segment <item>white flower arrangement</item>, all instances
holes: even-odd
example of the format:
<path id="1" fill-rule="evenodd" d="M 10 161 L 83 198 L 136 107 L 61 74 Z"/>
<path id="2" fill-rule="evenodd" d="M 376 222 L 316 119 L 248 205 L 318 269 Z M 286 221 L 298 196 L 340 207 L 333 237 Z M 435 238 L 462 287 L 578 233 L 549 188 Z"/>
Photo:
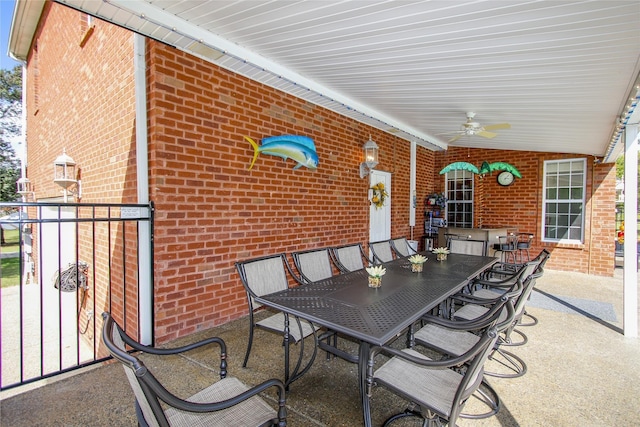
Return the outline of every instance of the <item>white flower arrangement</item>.
<path id="1" fill-rule="evenodd" d="M 386 268 L 382 266 L 375 266 L 371 267 L 367 267 L 366 270 L 369 275 L 369 276 L 379 278 L 383 276 L 386 272 Z"/>
<path id="2" fill-rule="evenodd" d="M 427 258 L 424 256 L 420 254 L 416 254 L 408 258 L 409 262 L 413 264 L 421 264 L 427 261 Z"/>
<path id="3" fill-rule="evenodd" d="M 444 247 L 437 247 L 439 248 L 435 248 L 431 251 L 435 254 L 449 254 L 450 252 L 448 248 Z"/>

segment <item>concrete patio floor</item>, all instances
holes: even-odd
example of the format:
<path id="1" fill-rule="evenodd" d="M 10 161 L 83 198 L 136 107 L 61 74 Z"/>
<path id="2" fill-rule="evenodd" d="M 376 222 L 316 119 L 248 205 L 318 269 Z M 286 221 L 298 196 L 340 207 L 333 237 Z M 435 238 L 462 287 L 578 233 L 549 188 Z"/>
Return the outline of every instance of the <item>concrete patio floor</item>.
<path id="1" fill-rule="evenodd" d="M 617 277 L 607 278 L 547 270 L 538 282 L 527 311 L 539 319 L 539 325 L 520 328 L 530 339 L 526 345 L 508 349 L 526 361 L 529 370 L 522 378 L 510 379 L 488 377 L 488 381 L 498 393 L 503 402 L 499 415 L 482 420 L 458 419 L 458 426 L 571 426 L 640 425 L 640 412 L 637 407 L 640 391 L 640 339 L 622 336 L 622 287 L 621 270 L 616 271 Z M 0 426 L 136 426 L 132 392 L 120 364 L 108 363 L 66 377 L 0 393 Z M 320 352 L 310 372 L 292 385 L 287 400 L 289 426 L 354 426 L 363 425 L 358 393 L 356 366 L 339 359 L 327 360 Z M 171 343 L 177 345 L 212 336 L 221 336 L 228 344 L 229 372 L 251 386 L 269 377 L 282 377 L 282 347 L 272 333 L 257 332 L 248 369 L 241 368 L 247 338 L 247 318 L 239 320 Z M 145 364 L 175 393 L 186 397 L 217 379 L 215 354 L 206 348 L 162 361 L 155 357 L 145 357 Z M 380 425 L 388 416 L 403 410 L 407 403 L 382 388 L 375 388 L 372 399 L 373 425 Z M 479 403 L 471 399 L 464 412 L 480 410 Z M 398 426 L 421 425 L 416 419 L 394 423 Z M 273 395 L 266 395 L 266 400 L 273 402 Z"/>

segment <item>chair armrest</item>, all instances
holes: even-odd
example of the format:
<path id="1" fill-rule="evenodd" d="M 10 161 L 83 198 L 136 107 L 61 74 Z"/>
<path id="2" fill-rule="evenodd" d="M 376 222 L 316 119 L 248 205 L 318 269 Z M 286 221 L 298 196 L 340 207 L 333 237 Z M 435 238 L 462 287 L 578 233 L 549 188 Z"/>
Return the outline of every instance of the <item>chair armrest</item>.
<path id="1" fill-rule="evenodd" d="M 114 325 L 118 330 L 124 342 L 135 350 L 154 355 L 173 355 L 185 352 L 211 344 L 217 344 L 220 348 L 220 377 L 225 378 L 227 374 L 226 345 L 223 339 L 218 337 L 213 337 L 202 340 L 201 341 L 178 347 L 172 348 L 158 348 L 158 347 L 142 345 L 131 338 L 116 324 Z"/>
<path id="2" fill-rule="evenodd" d="M 286 418 L 286 411 L 285 406 L 286 400 L 285 387 L 283 382 L 278 379 L 270 379 L 263 382 L 232 398 L 218 402 L 196 403 L 179 398 L 167 390 L 154 376 L 149 373 L 142 378 L 146 385 L 153 390 L 160 399 L 169 405 L 180 410 L 191 412 L 202 413 L 222 410 L 236 405 L 272 387 L 277 389 L 279 408 L 278 413 L 281 419 Z"/>

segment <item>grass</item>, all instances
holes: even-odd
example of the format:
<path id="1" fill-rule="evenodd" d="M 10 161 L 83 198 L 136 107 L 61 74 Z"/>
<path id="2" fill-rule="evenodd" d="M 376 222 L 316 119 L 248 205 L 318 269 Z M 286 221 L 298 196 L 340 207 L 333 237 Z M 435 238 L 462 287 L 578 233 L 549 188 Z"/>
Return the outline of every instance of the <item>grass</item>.
<path id="1" fill-rule="evenodd" d="M 0 250 L 1 253 L 18 252 L 19 250 L 19 234 L 18 230 L 5 230 L 4 232 L 5 244 L 2 244 Z"/>
<path id="2" fill-rule="evenodd" d="M 13 258 L 4 258 L 0 260 L 1 264 L 0 271 L 0 275 L 1 287 L 4 288 L 17 285 L 19 284 L 20 262 L 18 256 Z"/>
<path id="3" fill-rule="evenodd" d="M 17 285 L 19 284 L 20 266 L 20 260 L 18 256 L 13 258 L 4 258 L 0 260 L 1 264 L 0 269 L 0 279 L 1 287 L 4 288 Z M 18 230 L 5 230 L 4 232 L 5 244 L 2 245 L 0 249 L 1 253 L 19 252 L 19 234 Z"/>

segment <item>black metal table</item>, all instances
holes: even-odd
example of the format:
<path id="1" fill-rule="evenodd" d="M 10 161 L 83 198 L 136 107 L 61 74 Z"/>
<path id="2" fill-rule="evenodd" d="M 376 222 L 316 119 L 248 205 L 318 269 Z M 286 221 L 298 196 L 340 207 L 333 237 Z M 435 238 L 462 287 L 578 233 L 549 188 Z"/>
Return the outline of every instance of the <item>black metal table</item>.
<path id="1" fill-rule="evenodd" d="M 371 345 L 383 345 L 394 339 L 425 314 L 462 288 L 472 278 L 499 260 L 493 257 L 451 254 L 446 261 L 438 262 L 434 254 L 424 253 L 429 258 L 421 273 L 412 273 L 408 259 L 400 259 L 384 264 L 387 270 L 380 288 L 368 288 L 367 272 L 362 270 L 336 276 L 320 281 L 255 298 L 257 302 L 307 320 L 331 330 L 354 338 L 360 341 L 358 361 L 360 381 L 360 394 L 364 394 L 366 377 L 366 363 Z M 364 423 L 367 427 L 371 425 L 368 403 L 362 398 Z M 285 330 L 285 343 L 288 348 L 287 332 Z M 289 349 L 285 347 L 285 357 L 288 358 Z"/>

